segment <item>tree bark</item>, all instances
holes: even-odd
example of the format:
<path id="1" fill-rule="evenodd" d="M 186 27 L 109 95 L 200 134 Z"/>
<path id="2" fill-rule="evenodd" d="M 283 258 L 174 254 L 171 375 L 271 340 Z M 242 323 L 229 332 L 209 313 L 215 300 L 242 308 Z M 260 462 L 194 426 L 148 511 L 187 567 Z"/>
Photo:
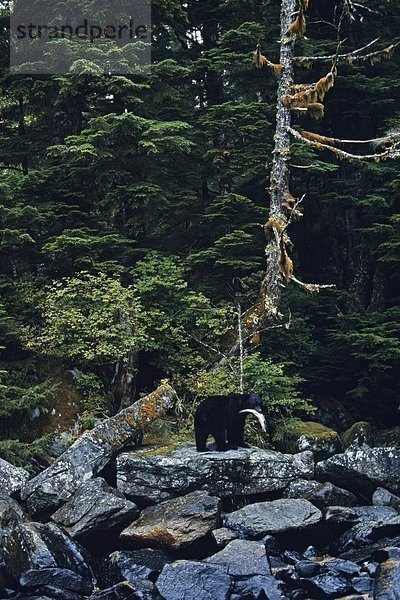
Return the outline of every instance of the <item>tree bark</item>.
<path id="1" fill-rule="evenodd" d="M 269 219 L 278 220 L 284 228 L 287 223 L 287 218 L 283 210 L 283 204 L 289 193 L 289 186 L 290 136 L 288 129 L 291 125 L 291 111 L 283 105 L 283 97 L 290 92 L 293 83 L 294 71 L 293 63 L 294 59 L 294 41 L 287 38 L 286 34 L 292 22 L 292 16 L 296 9 L 296 0 L 282 0 L 281 11 L 281 40 L 280 63 L 283 69 L 279 82 L 277 96 L 277 117 L 272 167 L 270 179 L 270 204 Z M 266 249 L 266 273 L 261 288 L 259 300 L 264 310 L 262 317 L 264 324 L 268 324 L 275 319 L 278 314 L 283 285 L 282 275 L 278 265 L 281 250 L 276 236 L 272 235 Z"/>
<path id="2" fill-rule="evenodd" d="M 293 20 L 293 16 L 296 11 L 296 0 L 282 0 L 281 9 L 281 36 L 280 63 L 283 68 L 278 84 L 275 140 L 269 190 L 270 197 L 269 220 L 278 220 L 283 230 L 287 223 L 287 217 L 282 206 L 289 193 L 290 147 L 290 134 L 287 129 L 291 126 L 291 111 L 283 105 L 283 97 L 290 92 L 293 83 L 294 71 L 294 40 L 287 36 L 287 32 Z M 279 307 L 283 286 L 283 278 L 279 268 L 279 259 L 281 255 L 281 250 L 278 236 L 272 232 L 271 238 L 265 250 L 266 256 L 266 271 L 256 303 L 243 314 L 241 323 L 242 343 L 246 346 L 260 330 L 266 328 L 274 322 L 279 315 Z M 238 327 L 226 334 L 222 342 L 223 356 L 213 365 L 212 369 L 219 369 L 229 358 L 238 354 L 240 349 Z"/>
<path id="3" fill-rule="evenodd" d="M 270 198 L 269 221 L 278 221 L 283 230 L 287 224 L 287 218 L 282 205 L 289 195 L 290 157 L 290 136 L 288 129 L 291 125 L 291 111 L 283 105 L 283 97 L 290 92 L 293 83 L 294 71 L 294 40 L 287 37 L 287 32 L 292 22 L 296 7 L 296 0 L 282 0 L 281 9 L 281 38 L 280 63 L 283 68 L 278 84 L 275 140 L 269 190 Z M 243 316 L 243 332 L 244 338 L 251 338 L 252 333 L 269 326 L 279 315 L 279 306 L 282 294 L 283 285 L 283 277 L 279 268 L 279 261 L 281 254 L 279 235 L 274 229 L 265 251 L 266 255 L 266 270 L 257 301 Z"/>

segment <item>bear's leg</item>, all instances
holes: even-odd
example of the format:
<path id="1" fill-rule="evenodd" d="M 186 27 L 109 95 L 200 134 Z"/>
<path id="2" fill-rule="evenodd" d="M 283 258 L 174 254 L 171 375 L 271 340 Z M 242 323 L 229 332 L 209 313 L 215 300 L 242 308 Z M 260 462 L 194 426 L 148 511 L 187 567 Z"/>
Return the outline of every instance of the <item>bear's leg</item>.
<path id="1" fill-rule="evenodd" d="M 249 447 L 249 445 L 244 442 L 245 415 L 239 415 L 230 421 L 228 429 L 228 442 L 229 446 L 233 449 L 237 449 L 239 447 Z"/>
<path id="2" fill-rule="evenodd" d="M 224 430 L 220 431 L 213 431 L 212 434 L 215 440 L 217 451 L 226 451 L 228 448 L 226 442 L 226 432 L 227 431 Z"/>
<path id="3" fill-rule="evenodd" d="M 196 448 L 198 452 L 207 452 L 208 450 L 206 444 L 208 436 L 208 432 L 204 429 L 200 430 L 200 432 L 197 428 L 195 432 Z"/>

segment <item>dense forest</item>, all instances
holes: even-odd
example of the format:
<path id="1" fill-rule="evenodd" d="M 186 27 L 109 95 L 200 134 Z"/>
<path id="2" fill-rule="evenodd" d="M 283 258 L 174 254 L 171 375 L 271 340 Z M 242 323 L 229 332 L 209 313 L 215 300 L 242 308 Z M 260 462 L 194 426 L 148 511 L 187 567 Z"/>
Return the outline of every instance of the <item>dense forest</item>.
<path id="1" fill-rule="evenodd" d="M 370 160 L 347 159 L 318 142 L 310 145 L 292 136 L 290 151 L 290 202 L 303 198 L 296 219 L 289 218 L 290 256 L 297 280 L 325 286 L 316 294 L 293 281 L 283 282 L 278 317 L 245 340 L 242 357 L 227 351 L 231 338 L 240 335 L 241 315 L 256 302 L 266 270 L 266 233 L 263 226 L 269 219 L 269 191 L 276 121 L 279 68 L 256 68 L 255 47 L 275 66 L 279 65 L 281 0 L 153 0 L 152 69 L 146 74 L 103 75 L 90 72 L 35 76 L 10 74 L 8 59 L 9 2 L 2 2 L 0 16 L 0 81 L 1 351 L 0 456 L 24 465 L 51 433 L 69 428 L 80 414 L 80 427 L 86 428 L 155 388 L 160 380 L 171 379 L 181 399 L 170 425 L 174 434 L 191 430 L 191 415 L 198 399 L 207 395 L 254 390 L 262 394 L 269 416 L 269 444 L 292 418 L 312 415 L 316 411 L 343 411 L 381 427 L 398 424 L 400 388 L 400 266 L 400 162 L 395 155 L 379 160 L 380 146 L 349 145 L 343 149 L 351 153 L 376 156 Z M 307 13 L 307 29 L 295 45 L 295 56 L 348 56 L 335 64 L 335 85 L 326 93 L 323 118 L 315 120 L 309 110 L 292 112 L 294 130 L 308 130 L 327 138 L 368 141 L 400 132 L 400 48 L 400 4 L 396 0 L 346 1 L 311 0 Z M 310 84 L 326 76 L 333 62 L 299 59 L 295 65 L 295 84 Z"/>

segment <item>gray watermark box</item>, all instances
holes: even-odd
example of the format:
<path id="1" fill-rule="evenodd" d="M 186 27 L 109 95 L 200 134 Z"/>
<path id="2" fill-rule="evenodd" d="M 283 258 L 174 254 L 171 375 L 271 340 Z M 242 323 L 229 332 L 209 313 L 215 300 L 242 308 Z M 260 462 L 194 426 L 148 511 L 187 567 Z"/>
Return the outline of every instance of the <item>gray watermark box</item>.
<path id="1" fill-rule="evenodd" d="M 15 0 L 10 19 L 10 68 L 12 73 L 45 75 L 50 74 L 84 73 L 91 74 L 136 74 L 148 70 L 151 64 L 151 0 L 105 0 L 56 2 L 49 0 Z"/>

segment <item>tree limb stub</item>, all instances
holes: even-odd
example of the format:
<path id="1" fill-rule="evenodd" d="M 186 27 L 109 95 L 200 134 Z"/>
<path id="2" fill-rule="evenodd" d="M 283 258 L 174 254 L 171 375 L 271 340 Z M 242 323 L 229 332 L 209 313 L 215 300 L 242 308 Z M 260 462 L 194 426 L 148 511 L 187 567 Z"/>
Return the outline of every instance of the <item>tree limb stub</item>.
<path id="1" fill-rule="evenodd" d="M 160 417 L 173 407 L 176 397 L 176 392 L 169 384 L 164 383 L 156 390 L 114 416 L 103 421 L 91 431 L 86 432 L 48 468 L 27 483 L 21 491 L 21 499 L 26 500 L 29 511 L 33 514 L 50 514 L 66 502 L 83 482 L 98 474 L 117 452 L 131 443 L 133 439 L 142 433 L 149 424 Z"/>

